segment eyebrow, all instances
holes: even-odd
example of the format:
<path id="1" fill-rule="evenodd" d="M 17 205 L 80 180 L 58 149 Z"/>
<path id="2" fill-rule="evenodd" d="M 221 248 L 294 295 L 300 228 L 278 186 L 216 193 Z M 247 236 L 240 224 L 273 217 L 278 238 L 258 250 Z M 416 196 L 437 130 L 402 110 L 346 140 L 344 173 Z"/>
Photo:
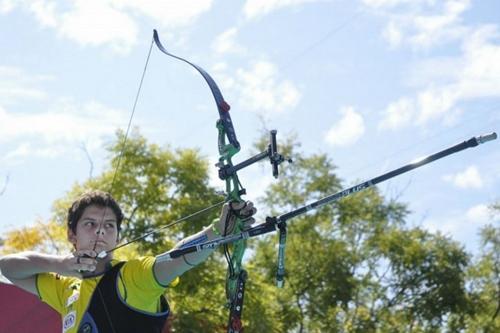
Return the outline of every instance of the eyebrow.
<path id="1" fill-rule="evenodd" d="M 91 217 L 86 217 L 81 220 L 83 221 L 96 221 L 96 219 Z M 107 219 L 105 220 L 104 221 L 104 222 L 108 222 L 117 223 L 117 220 L 115 219 Z"/>

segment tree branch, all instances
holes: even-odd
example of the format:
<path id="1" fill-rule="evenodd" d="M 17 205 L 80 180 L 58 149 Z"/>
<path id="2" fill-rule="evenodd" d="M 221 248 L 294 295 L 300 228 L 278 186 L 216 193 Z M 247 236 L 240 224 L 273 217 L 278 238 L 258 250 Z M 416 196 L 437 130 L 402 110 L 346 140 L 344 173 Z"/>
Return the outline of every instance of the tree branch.
<path id="1" fill-rule="evenodd" d="M 80 147 L 85 154 L 89 162 L 90 167 L 89 172 L 89 179 L 92 179 L 93 170 L 94 168 L 94 164 L 90 154 L 87 148 L 85 143 L 83 141 L 80 145 Z"/>
<path id="2" fill-rule="evenodd" d="M 8 173 L 5 178 L 5 180 L 4 185 L 0 191 L 0 196 L 2 196 L 5 192 L 10 179 L 10 175 Z"/>

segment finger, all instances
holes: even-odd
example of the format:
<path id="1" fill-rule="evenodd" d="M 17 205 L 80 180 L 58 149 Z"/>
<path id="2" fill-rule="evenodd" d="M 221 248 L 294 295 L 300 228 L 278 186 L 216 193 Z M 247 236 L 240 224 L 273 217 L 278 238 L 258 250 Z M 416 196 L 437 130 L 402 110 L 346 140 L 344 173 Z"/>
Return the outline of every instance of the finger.
<path id="1" fill-rule="evenodd" d="M 248 215 L 251 216 L 256 214 L 257 212 L 257 208 L 253 207 L 252 206 L 251 210 L 248 211 Z"/>
<path id="2" fill-rule="evenodd" d="M 248 218 L 243 221 L 243 229 L 245 230 L 251 228 L 251 226 L 255 223 L 255 219 L 252 217 Z"/>
<path id="3" fill-rule="evenodd" d="M 236 211 L 239 211 L 245 208 L 247 205 L 249 201 L 243 201 L 239 202 L 231 201 L 230 204 L 232 209 Z"/>
<path id="4" fill-rule="evenodd" d="M 83 257 L 87 257 L 94 258 L 97 256 L 97 252 L 93 250 L 83 250 L 84 254 L 83 253 Z"/>
<path id="5" fill-rule="evenodd" d="M 83 272 L 88 271 L 86 272 L 91 272 L 95 271 L 96 267 L 95 265 L 88 264 L 84 264 L 82 263 L 77 265 L 77 271 L 79 272 Z"/>
<path id="6" fill-rule="evenodd" d="M 255 207 L 246 207 L 246 208 L 240 211 L 240 215 L 244 217 L 249 217 L 255 214 L 256 214 L 257 210 Z"/>
<path id="7" fill-rule="evenodd" d="M 232 215 L 236 215 L 237 217 L 241 219 L 250 215 L 249 213 L 251 213 L 253 205 L 250 201 L 246 201 L 244 202 L 231 202 L 231 207 L 230 205 Z M 251 204 L 251 206 L 248 205 Z"/>
<path id="8" fill-rule="evenodd" d="M 73 253 L 74 256 L 81 257 L 89 257 L 94 258 L 98 255 L 97 254 L 94 250 L 78 250 Z"/>
<path id="9" fill-rule="evenodd" d="M 245 207 L 240 210 L 240 214 L 245 215 L 250 215 L 254 208 L 253 205 L 249 204 L 248 203 Z"/>
<path id="10" fill-rule="evenodd" d="M 77 264 L 92 265 L 97 265 L 97 260 L 95 258 L 79 257 L 78 257 L 76 262 Z"/>

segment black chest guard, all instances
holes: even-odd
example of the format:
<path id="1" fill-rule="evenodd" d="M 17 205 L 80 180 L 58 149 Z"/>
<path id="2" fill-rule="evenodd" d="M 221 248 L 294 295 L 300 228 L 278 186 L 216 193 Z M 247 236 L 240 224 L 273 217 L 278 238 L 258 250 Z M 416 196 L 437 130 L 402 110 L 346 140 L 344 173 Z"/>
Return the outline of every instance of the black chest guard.
<path id="1" fill-rule="evenodd" d="M 77 333 L 161 333 L 162 329 L 169 314 L 169 306 L 164 296 L 161 296 L 161 312 L 154 314 L 139 311 L 130 308 L 120 296 L 118 288 L 118 276 L 120 268 L 123 266 L 124 262 L 120 262 L 108 271 L 104 275 L 97 285 L 92 297 L 86 313 L 85 313 Z"/>

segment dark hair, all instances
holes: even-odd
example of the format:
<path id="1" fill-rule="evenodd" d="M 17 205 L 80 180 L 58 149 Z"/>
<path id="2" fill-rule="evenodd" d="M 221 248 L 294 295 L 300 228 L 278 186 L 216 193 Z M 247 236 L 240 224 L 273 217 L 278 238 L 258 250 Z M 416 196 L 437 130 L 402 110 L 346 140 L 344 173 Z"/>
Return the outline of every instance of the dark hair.
<path id="1" fill-rule="evenodd" d="M 112 196 L 108 193 L 101 191 L 95 190 L 97 191 L 93 191 L 85 193 L 77 200 L 72 204 L 68 211 L 68 218 L 67 223 L 68 227 L 75 233 L 78 220 L 80 219 L 83 213 L 86 208 L 92 205 L 103 207 L 107 207 L 111 208 L 116 216 L 117 222 L 117 228 L 119 232 L 120 230 L 122 221 L 124 217 L 123 213 L 118 204 Z"/>

